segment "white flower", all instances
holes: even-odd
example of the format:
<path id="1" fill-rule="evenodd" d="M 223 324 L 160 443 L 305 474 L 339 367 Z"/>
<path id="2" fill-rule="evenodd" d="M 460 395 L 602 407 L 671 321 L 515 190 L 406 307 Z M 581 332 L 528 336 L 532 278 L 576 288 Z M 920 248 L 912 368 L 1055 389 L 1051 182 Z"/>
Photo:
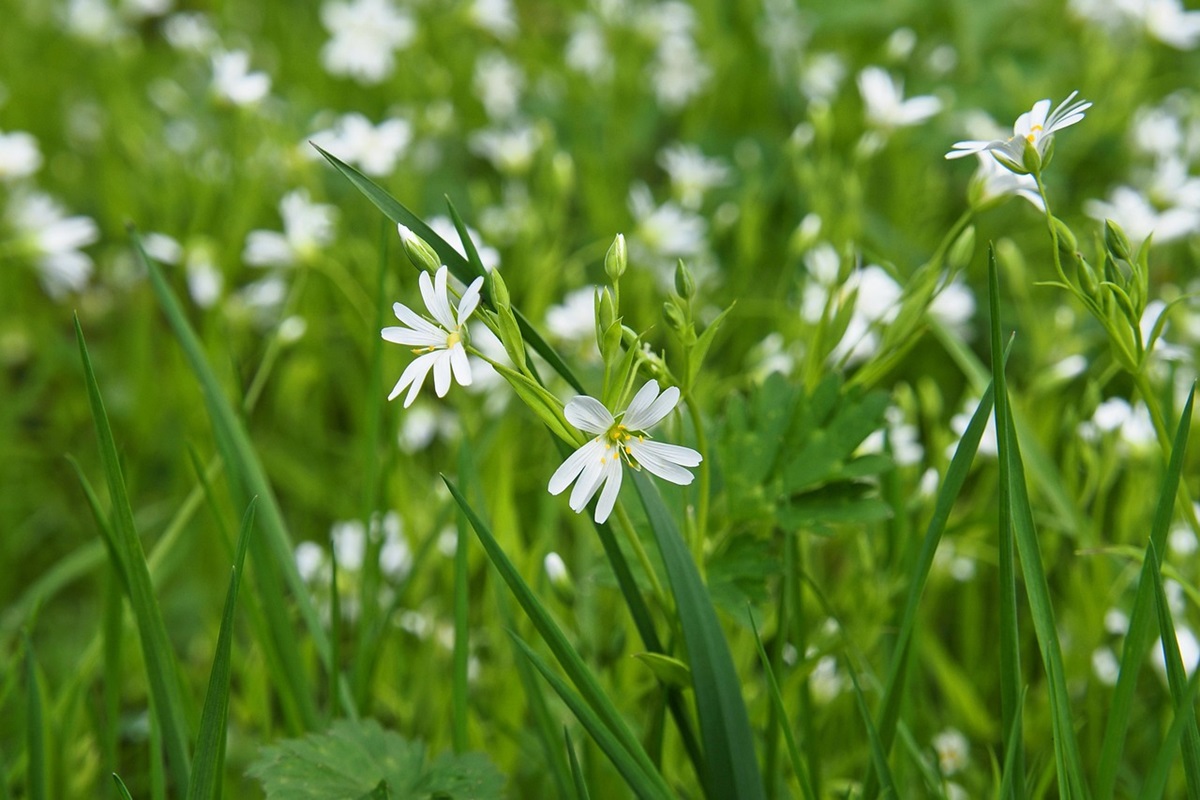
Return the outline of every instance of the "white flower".
<path id="1" fill-rule="evenodd" d="M 712 70 L 702 58 L 691 36 L 685 33 L 672 33 L 659 40 L 655 60 L 649 68 L 650 78 L 658 102 L 667 110 L 677 110 L 702 91 L 712 75 Z"/>
<path id="2" fill-rule="evenodd" d="M 1044 211 L 1044 202 L 1038 191 L 1036 180 L 1032 175 L 1014 173 L 1006 168 L 987 152 L 978 152 L 979 167 L 971 181 L 970 197 L 976 206 L 984 206 L 1012 195 L 1023 197 L 1040 211 Z"/>
<path id="3" fill-rule="evenodd" d="M 516 17 L 511 0 L 474 0 L 469 11 L 470 17 L 474 24 L 501 39 L 509 39 L 518 32 Z"/>
<path id="4" fill-rule="evenodd" d="M 94 267 L 91 258 L 79 249 L 97 241 L 100 232 L 94 220 L 85 216 L 67 216 L 64 208 L 49 196 L 40 193 L 14 194 L 7 209 L 8 220 L 16 234 L 21 249 L 27 251 L 37 266 L 44 289 L 53 299 L 58 299 L 70 291 L 80 291 L 85 285 Z"/>
<path id="5" fill-rule="evenodd" d="M 1200 659 L 1200 642 L 1192 631 L 1185 625 L 1179 625 L 1176 629 L 1176 638 L 1181 660 L 1186 674 L 1190 677 Z M 1165 682 L 1167 674 L 1166 661 L 1161 638 L 1156 641 L 1151 653 L 1151 661 Z"/>
<path id="6" fill-rule="evenodd" d="M 325 559 L 325 550 L 315 543 L 310 541 L 304 541 L 297 545 L 294 551 L 294 556 L 298 572 L 305 583 L 311 584 L 324 577 Z"/>
<path id="7" fill-rule="evenodd" d="M 202 54 L 210 52 L 219 42 L 219 38 L 207 16 L 201 12 L 179 12 L 171 15 L 163 23 L 162 28 L 163 34 L 173 48 Z"/>
<path id="8" fill-rule="evenodd" d="M 220 98 L 238 106 L 252 105 L 260 101 L 268 94 L 271 84 L 271 79 L 265 72 L 249 72 L 249 54 L 244 51 L 216 52 L 211 58 L 213 73 L 212 87 L 215 94 Z"/>
<path id="9" fill-rule="evenodd" d="M 712 188 L 725 184 L 729 177 L 729 169 L 725 162 L 719 159 L 708 159 L 697 146 L 677 143 L 662 149 L 658 155 L 658 163 L 668 174 L 674 191 L 683 207 L 694 210 L 700 207 L 705 193 Z"/>
<path id="10" fill-rule="evenodd" d="M 1141 192 L 1130 186 L 1118 186 L 1111 191 L 1108 201 L 1086 200 L 1083 208 L 1088 216 L 1101 221 L 1110 219 L 1119 224 L 1134 244 L 1140 243 L 1153 234 L 1155 244 L 1162 244 L 1181 239 L 1193 234 L 1200 225 L 1200 211 L 1179 207 L 1159 211 Z"/>
<path id="11" fill-rule="evenodd" d="M 299 189 L 289 193 L 282 198 L 279 208 L 283 222 L 284 232 L 253 230 L 248 234 L 242 260 L 253 266 L 270 267 L 280 267 L 310 260 L 322 246 L 326 245 L 333 238 L 336 209 L 332 206 L 311 202 L 307 189 Z"/>
<path id="12" fill-rule="evenodd" d="M 1179 0 L 1144 0 L 1140 3 L 1142 18 L 1147 31 L 1151 36 L 1168 45 L 1180 50 L 1192 50 L 1200 41 L 1200 11 L 1186 11 Z"/>
<path id="13" fill-rule="evenodd" d="M 610 76 L 613 68 L 612 60 L 601 24 L 591 15 L 579 15 L 572 24 L 572 32 L 567 42 L 564 58 L 566 65 L 575 71 L 587 76 L 594 80 L 604 80 Z"/>
<path id="14" fill-rule="evenodd" d="M 672 268 L 674 259 L 694 257 L 704 248 L 707 225 L 703 217 L 685 210 L 671 200 L 656 206 L 652 194 L 646 185 L 640 183 L 631 188 L 629 198 L 629 208 L 637 223 L 633 236 L 635 243 L 650 251 L 651 256 L 671 261 Z"/>
<path id="15" fill-rule="evenodd" d="M 428 272 L 422 272 L 419 279 L 420 289 L 426 306 L 436 323 L 416 313 L 398 301 L 393 307 L 395 315 L 405 326 L 384 327 L 381 334 L 385 340 L 404 345 L 418 347 L 413 352 L 418 356 L 404 371 L 389 395 L 389 401 L 395 398 L 407 387 L 411 387 L 404 401 L 404 407 L 409 407 L 415 399 L 429 371 L 433 369 L 435 390 L 438 397 L 444 397 L 448 392 L 452 374 L 459 385 L 468 386 L 472 380 L 471 369 L 463 342 L 466 334 L 466 321 L 478 306 L 483 277 L 476 278 L 461 296 L 457 309 L 452 309 L 448 297 L 447 284 L 449 269 L 442 265 L 431 282 Z"/>
<path id="16" fill-rule="evenodd" d="M 941 773 L 944 776 L 954 775 L 966 768 L 969 762 L 969 753 L 970 747 L 966 736 L 956 729 L 951 728 L 943 731 L 933 738 L 933 747 L 937 754 Z"/>
<path id="17" fill-rule="evenodd" d="M 357 520 L 335 522 L 331 530 L 330 536 L 333 549 L 339 569 L 357 572 L 362 568 L 367 543 L 366 538 L 366 530 L 362 522 Z"/>
<path id="18" fill-rule="evenodd" d="M 482 55 L 476 62 L 474 74 L 474 89 L 489 118 L 495 120 L 505 119 L 513 116 L 518 109 L 521 93 L 525 78 L 522 69 L 497 51 Z"/>
<path id="19" fill-rule="evenodd" d="M 881 67 L 867 67 L 858 75 L 858 83 L 865 107 L 865 115 L 868 123 L 880 128 L 887 129 L 916 125 L 938 113 L 943 105 L 935 96 L 927 95 L 904 99 L 902 83 L 892 77 Z"/>
<path id="20" fill-rule="evenodd" d="M 1120 664 L 1113 650 L 1109 647 L 1101 647 L 1094 650 L 1091 658 L 1093 672 L 1101 683 L 1108 686 L 1116 686 L 1120 671 Z"/>
<path id="21" fill-rule="evenodd" d="M 390 118 L 374 126 L 363 114 L 351 113 L 339 118 L 331 129 L 321 131 L 311 137 L 311 141 L 348 163 L 358 165 L 365 174 L 374 177 L 388 176 L 392 173 L 398 160 L 405 155 L 412 140 L 412 126 L 406 119 Z M 305 144 L 302 149 L 312 158 L 321 157 L 314 149 Z"/>
<path id="22" fill-rule="evenodd" d="M 7 134 L 0 132 L 0 181 L 9 181 L 30 176 L 40 168 L 42 161 L 36 138 L 27 132 L 15 131 Z"/>
<path id="23" fill-rule="evenodd" d="M 947 159 L 961 158 L 972 154 L 990 151 L 997 155 L 1007 167 L 1010 163 L 1016 167 L 1022 165 L 1026 143 L 1032 144 L 1040 158 L 1044 156 L 1055 132 L 1081 121 L 1084 117 L 1084 112 L 1093 105 L 1087 101 L 1073 101 L 1078 93 L 1074 91 L 1051 112 L 1049 99 L 1038 100 L 1031 110 L 1020 115 L 1014 123 L 1012 137 L 987 141 L 970 140 L 957 142 L 946 155 Z"/>
<path id="24" fill-rule="evenodd" d="M 542 143 L 542 135 L 538 128 L 524 123 L 504 128 L 495 127 L 478 131 L 472 134 L 469 141 L 469 146 L 472 152 L 490 161 L 496 170 L 507 175 L 520 175 L 528 171 L 538 150 Z"/>
<path id="25" fill-rule="evenodd" d="M 391 76 L 395 66 L 394 51 L 409 46 L 416 34 L 416 25 L 409 14 L 397 10 L 390 0 L 352 0 L 348 2 L 326 2 L 321 9 L 322 22 L 332 37 L 322 48 L 320 56 L 322 65 L 331 75 L 350 77 L 364 84 L 376 84 Z"/>
<path id="26" fill-rule="evenodd" d="M 560 304 L 551 307 L 547 310 L 545 322 L 547 330 L 560 342 L 582 342 L 594 335 L 595 329 L 594 311 L 596 287 L 587 286 L 568 293 Z"/>
<path id="27" fill-rule="evenodd" d="M 576 396 L 565 406 L 564 415 L 576 428 L 597 435 L 577 450 L 558 468 L 549 481 L 548 490 L 553 495 L 561 494 L 573 481 L 576 485 L 569 499 L 571 509 L 579 513 L 603 485 L 594 516 L 596 523 L 603 523 L 612 512 L 622 481 L 622 460 L 637 469 L 644 468 L 652 474 L 679 485 L 689 485 L 694 477 L 685 467 L 695 467 L 702 461 L 701 455 L 691 448 L 652 441 L 644 432 L 666 417 L 678 404 L 680 393 L 678 387 L 671 387 L 660 394 L 657 382 L 651 378 L 636 394 L 618 421 L 599 400 L 586 396 Z"/>

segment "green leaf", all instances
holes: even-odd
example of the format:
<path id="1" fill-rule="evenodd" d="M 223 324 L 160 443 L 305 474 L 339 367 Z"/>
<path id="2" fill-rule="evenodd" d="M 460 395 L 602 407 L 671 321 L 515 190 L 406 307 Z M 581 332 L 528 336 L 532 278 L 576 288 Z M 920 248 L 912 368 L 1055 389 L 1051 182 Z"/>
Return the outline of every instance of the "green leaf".
<path id="1" fill-rule="evenodd" d="M 718 314 L 699 335 L 689 354 L 688 369 L 686 377 L 685 389 L 690 389 L 694 384 L 709 349 L 715 336 L 721 325 L 734 307 L 732 304 Z"/>
<path id="2" fill-rule="evenodd" d="M 1186 691 L 1182 697 L 1177 698 L 1175 715 L 1143 784 L 1139 797 L 1148 800 L 1153 800 L 1163 796 L 1171 770 L 1174 765 L 1176 754 L 1186 728 L 1194 726 L 1194 707 L 1200 685 L 1200 670 L 1195 670 L 1188 683 Z"/>
<path id="3" fill-rule="evenodd" d="M 180 791 L 189 784 L 190 760 L 187 744 L 189 737 L 177 669 L 160 609 L 155 597 L 145 555 L 138 537 L 113 436 L 77 315 L 74 323 L 99 450 L 113 508 L 112 519 L 113 545 L 111 552 L 118 560 L 117 569 L 127 579 L 130 604 L 138 629 L 154 711 L 161 726 L 167 757 L 175 785 Z"/>
<path id="4" fill-rule="evenodd" d="M 391 797 L 386 780 L 381 780 L 377 786 L 373 790 L 361 796 L 358 800 L 387 800 Z"/>
<path id="5" fill-rule="evenodd" d="M 253 530 L 256 503 L 252 501 L 245 513 L 240 530 L 216 648 L 198 734 L 193 771 L 187 797 L 191 800 L 207 800 L 220 797 L 223 772 L 229 699 L 234 616 L 247 545 Z"/>
<path id="6" fill-rule="evenodd" d="M 456 249 L 439 236 L 419 218 L 376 184 L 361 173 L 314 144 L 314 148 L 393 222 L 405 225 L 431 245 L 454 276 L 467 284 L 480 274 Z M 552 367 L 562 377 L 580 394 L 585 393 L 581 384 L 558 354 L 520 313 L 515 312 L 524 338 Z"/>
<path id="7" fill-rule="evenodd" d="M 123 800 L 132 800 L 130 793 L 117 773 L 113 772 L 112 777 L 114 782 L 120 795 Z"/>
<path id="8" fill-rule="evenodd" d="M 778 683 L 771 665 L 770 659 L 763 644 L 751 609 L 747 606 L 747 616 L 751 625 L 763 670 L 766 677 L 770 698 L 777 715 L 782 722 L 781 726 L 787 747 L 789 759 L 805 800 L 816 800 L 817 796 L 800 753 Z"/>
<path id="9" fill-rule="evenodd" d="M 764 798 L 764 788 L 754 748 L 754 739 L 732 656 L 707 590 L 679 532 L 650 478 L 644 472 L 634 471 L 633 480 L 658 545 L 672 590 L 693 680 L 693 687 L 704 750 L 706 795 L 711 799 Z"/>
<path id="10" fill-rule="evenodd" d="M 263 749 L 259 759 L 249 768 L 249 774 L 261 782 L 268 800 L 358 800 L 363 797 L 390 797 L 396 800 L 426 800 L 431 797 L 488 799 L 503 797 L 504 777 L 480 754 L 444 755 L 427 765 L 424 744 L 385 730 L 375 720 L 338 720 L 327 732 L 283 741 Z M 383 784 L 388 795 L 375 794 Z"/>
<path id="11" fill-rule="evenodd" d="M 24 638 L 27 701 L 26 706 L 26 736 L 27 758 L 26 771 L 27 777 L 26 790 L 30 800 L 45 800 L 47 793 L 46 731 L 44 726 L 42 688 L 32 644 L 27 634 Z M 7 780 L 2 775 L 0 781 Z"/>
<path id="12" fill-rule="evenodd" d="M 563 731 L 565 739 L 570 765 L 572 778 L 577 800 L 590 800 L 588 789 L 568 730 L 564 727 Z"/>
<path id="13" fill-rule="evenodd" d="M 1168 680 L 1169 690 L 1175 705 L 1175 713 L 1183 717 L 1183 758 L 1189 800 L 1200 798 L 1200 733 L 1197 729 L 1194 706 L 1182 704 L 1187 692 L 1187 677 L 1161 576 L 1161 567 L 1152 544 L 1147 547 L 1146 561 L 1151 564 L 1150 574 L 1155 592 L 1160 638 Z"/>
<path id="14" fill-rule="evenodd" d="M 1019 762 L 1023 751 L 1021 740 L 1023 727 L 1023 710 L 1027 688 L 1023 686 L 1012 724 L 1005 740 L 1005 757 L 999 789 L 997 796 L 1001 800 L 1006 800 L 1013 795 L 1014 781 L 1022 781 L 1025 776 L 1017 774 Z"/>
<path id="15" fill-rule="evenodd" d="M 633 654 L 635 658 L 647 667 L 662 684 L 683 688 L 690 688 L 692 682 L 690 669 L 685 663 L 675 658 L 659 653 L 642 652 Z"/>

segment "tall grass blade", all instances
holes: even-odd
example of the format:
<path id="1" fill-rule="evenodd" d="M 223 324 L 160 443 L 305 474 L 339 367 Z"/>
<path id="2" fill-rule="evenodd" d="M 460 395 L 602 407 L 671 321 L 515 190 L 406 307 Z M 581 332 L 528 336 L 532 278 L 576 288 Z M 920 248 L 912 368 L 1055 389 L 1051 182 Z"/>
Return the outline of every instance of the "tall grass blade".
<path id="1" fill-rule="evenodd" d="M 180 792 L 189 784 L 190 762 L 187 726 L 177 669 L 160 609 L 154 595 L 146 559 L 138 538 L 113 436 L 77 315 L 74 322 L 101 459 L 107 482 L 112 509 L 113 552 L 118 559 L 119 569 L 126 577 L 131 609 L 138 628 L 154 711 L 161 726 L 165 750 L 174 784 Z"/>
<path id="2" fill-rule="evenodd" d="M 766 677 L 770 698 L 779 720 L 787 748 L 789 759 L 803 796 L 807 800 L 816 800 L 816 792 L 812 785 L 803 759 L 800 754 L 777 680 L 771 667 L 771 661 L 763 644 L 752 612 L 748 607 L 747 615 L 751 625 L 764 673 Z"/>
<path id="3" fill-rule="evenodd" d="M 128 790 L 120 777 L 114 772 L 112 775 L 113 781 L 122 800 L 133 800 Z"/>
<path id="4" fill-rule="evenodd" d="M 564 727 L 563 731 L 570 764 L 571 773 L 574 787 L 576 800 L 590 800 L 588 789 L 568 730 Z"/>
<path id="5" fill-rule="evenodd" d="M 46 800 L 47 796 L 48 776 L 46 754 L 46 732 L 43 714 L 42 689 L 33 648 L 29 636 L 24 636 L 25 656 L 25 669 L 27 696 L 26 711 L 27 783 L 27 796 L 32 800 Z M 0 774 L 0 781 L 6 780 Z"/>
<path id="6" fill-rule="evenodd" d="M 662 778 L 652 766 L 648 770 L 625 746 L 589 704 L 566 684 L 533 650 L 530 646 L 514 633 L 509 632 L 524 657 L 528 659 L 564 702 L 608 757 L 630 787 L 640 799 L 671 798 L 672 794 Z"/>
<path id="7" fill-rule="evenodd" d="M 1183 737 L 1186 727 L 1194 724 L 1194 708 L 1200 688 L 1200 670 L 1194 670 L 1182 697 L 1177 698 L 1175 715 L 1143 784 L 1139 797 L 1145 800 L 1155 800 L 1162 797 L 1165 791 L 1178 748 Z"/>
<path id="8" fill-rule="evenodd" d="M 1182 717 L 1183 733 L 1183 759 L 1189 800 L 1200 798 L 1200 733 L 1197 729 L 1194 705 L 1184 705 L 1182 701 L 1187 693 L 1187 677 L 1161 576 L 1161 567 L 1152 545 L 1148 545 L 1146 557 L 1151 566 L 1150 575 L 1154 586 L 1161 644 L 1167 674 L 1169 690 L 1175 705 L 1175 714 Z"/>
<path id="9" fill-rule="evenodd" d="M 211 800 L 219 797 L 223 773 L 230 686 L 232 646 L 235 610 L 248 542 L 253 533 L 255 514 L 255 501 L 251 502 L 244 515 L 237 541 L 236 550 L 204 706 L 200 721 L 193 769 L 187 797 L 191 800 Z"/>
<path id="10" fill-rule="evenodd" d="M 1115 794 L 1117 773 L 1133 708 L 1134 693 L 1139 673 L 1152 644 L 1155 630 L 1153 586 L 1148 574 L 1150 567 L 1148 560 L 1143 560 L 1142 571 L 1129 619 L 1117 682 L 1113 692 L 1101 750 L 1097 783 L 1097 797 L 1101 800 L 1112 800 Z M 1147 549 L 1157 553 L 1166 552 L 1167 538 L 1174 513 L 1175 500 L 1183 468 L 1196 390 L 1193 384 L 1180 418 L 1159 496 Z"/>
<path id="11" fill-rule="evenodd" d="M 451 245 L 439 236 L 415 214 L 360 172 L 314 144 L 314 148 L 323 156 L 385 215 L 395 223 L 403 224 L 427 242 L 435 251 L 454 276 L 465 283 L 469 283 L 481 273 Z M 583 394 L 585 390 L 564 361 L 520 312 L 513 309 L 524 340 L 553 367 L 555 371 L 577 392 Z M 484 296 L 490 299 L 490 290 L 485 282 Z"/>
<path id="12" fill-rule="evenodd" d="M 1014 780 L 1024 781 L 1024 775 L 1017 775 L 1018 757 L 1023 751 L 1021 746 L 1023 711 L 1027 689 L 1023 687 L 1011 729 L 1007 733 L 1005 741 L 1005 756 L 997 798 L 1003 800 L 1013 795 Z"/>
<path id="13" fill-rule="evenodd" d="M 850 678 L 857 705 L 866 728 L 868 742 L 875 774 L 879 776 L 881 788 L 884 797 L 896 797 L 895 782 L 887 761 L 887 755 L 883 748 L 862 692 L 854 664 L 847 657 L 845 658 L 847 673 Z"/>
<path id="14" fill-rule="evenodd" d="M 707 796 L 711 799 L 765 798 L 764 787 L 754 747 L 754 739 L 733 659 L 707 589 L 677 528 L 650 478 L 644 472 L 636 471 L 631 475 L 658 544 L 674 598 L 692 677 L 705 761 L 704 779 Z"/>
<path id="15" fill-rule="evenodd" d="M 331 668 L 331 646 L 313 602 L 295 564 L 287 528 L 273 491 L 242 422 L 224 393 L 199 341 L 174 293 L 156 263 L 147 256 L 139 236 L 133 232 L 135 248 L 148 272 L 152 286 L 169 324 L 174 332 L 201 387 L 217 444 L 222 454 L 231 490 L 237 502 L 248 505 L 250 498 L 257 497 L 262 536 L 252 538 L 251 549 L 260 595 L 271 600 L 262 606 L 268 618 L 272 638 L 263 644 L 276 652 L 274 658 L 285 667 L 277 689 L 287 693 L 299 711 L 304 727 L 315 729 L 320 723 L 311 683 L 308 678 L 296 635 L 283 603 L 273 601 L 285 595 L 279 578 L 281 573 L 320 657 L 327 668 Z M 347 688 L 343 685 L 342 701 L 347 714 L 357 715 Z"/>
<path id="16" fill-rule="evenodd" d="M 594 676 L 504 552 L 488 527 L 475 512 L 452 481 L 442 475 L 443 480 L 475 531 L 489 558 L 533 624 L 537 631 L 591 710 L 628 754 L 638 762 L 641 770 L 662 780 L 652 762 Z"/>

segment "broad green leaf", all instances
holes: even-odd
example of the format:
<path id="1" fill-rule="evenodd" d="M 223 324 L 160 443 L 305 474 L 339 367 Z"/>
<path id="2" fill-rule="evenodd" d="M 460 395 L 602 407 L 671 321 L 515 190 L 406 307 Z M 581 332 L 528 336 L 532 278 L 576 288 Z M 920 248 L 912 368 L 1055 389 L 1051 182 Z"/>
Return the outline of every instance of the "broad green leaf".
<path id="1" fill-rule="evenodd" d="M 208 800 L 220 797 L 223 773 L 229 699 L 234 616 L 247 545 L 253 531 L 255 514 L 253 500 L 244 515 L 238 538 L 235 557 L 228 589 L 204 706 L 200 722 L 191 781 L 187 796 L 191 800 Z"/>
<path id="2" fill-rule="evenodd" d="M 377 786 L 373 790 L 361 796 L 358 800 L 387 800 L 391 797 L 386 780 L 381 780 Z"/>
<path id="3" fill-rule="evenodd" d="M 374 720 L 337 720 L 327 732 L 283 741 L 264 749 L 248 772 L 262 783 L 267 800 L 358 800 L 365 795 L 369 797 L 383 782 L 393 800 L 427 800 L 432 797 L 489 799 L 503 797 L 504 777 L 480 754 L 444 755 L 428 763 L 424 744 L 385 730 Z"/>
<path id="4" fill-rule="evenodd" d="M 154 594 L 149 571 L 136 529 L 113 436 L 77 315 L 75 328 L 100 455 L 108 486 L 112 510 L 113 555 L 118 559 L 117 570 L 127 580 L 130 605 L 138 630 L 155 714 L 162 731 L 167 758 L 175 785 L 180 791 L 189 784 L 190 762 L 187 725 L 177 669 L 160 609 Z"/>
<path id="5" fill-rule="evenodd" d="M 704 746 L 706 795 L 712 800 L 766 797 L 754 747 L 754 739 L 741 691 L 741 684 L 726 640 L 707 590 L 671 515 L 667 510 L 650 478 L 644 472 L 634 471 L 633 480 L 660 550 L 673 595 L 690 667 L 702 741 Z"/>

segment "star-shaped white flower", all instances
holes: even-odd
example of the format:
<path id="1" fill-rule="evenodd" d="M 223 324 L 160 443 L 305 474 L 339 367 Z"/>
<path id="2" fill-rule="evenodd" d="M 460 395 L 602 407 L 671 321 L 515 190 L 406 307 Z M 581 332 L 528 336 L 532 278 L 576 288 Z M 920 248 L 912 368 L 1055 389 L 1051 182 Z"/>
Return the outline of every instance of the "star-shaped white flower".
<path id="1" fill-rule="evenodd" d="M 594 516 L 598 524 L 606 521 L 614 507 L 622 481 L 622 459 L 635 469 L 644 468 L 652 474 L 678 485 L 690 485 L 694 476 L 684 467 L 695 467 L 702 461 L 702 455 L 691 448 L 653 441 L 644 432 L 666 417 L 678 404 L 680 393 L 678 388 L 672 386 L 660 394 L 657 382 L 651 379 L 638 391 L 618 421 L 600 401 L 588 396 L 577 396 L 567 403 L 564 413 L 568 421 L 581 430 L 597 435 L 577 450 L 559 467 L 551 478 L 548 487 L 551 494 L 558 495 L 574 481 L 575 485 L 569 499 L 569 506 L 578 514 L 603 486 Z"/>
<path id="2" fill-rule="evenodd" d="M 1093 105 L 1090 101 L 1074 101 L 1078 92 L 1073 92 L 1051 112 L 1049 98 L 1036 102 L 1031 111 L 1021 114 L 1014 123 L 1013 137 L 988 141 L 969 140 L 955 143 L 945 158 L 953 159 L 987 151 L 993 152 L 1005 165 L 1022 165 L 1026 143 L 1033 145 L 1039 157 L 1044 157 L 1055 132 L 1078 122 L 1084 118 L 1084 112 Z"/>
<path id="3" fill-rule="evenodd" d="M 412 351 L 419 356 L 404 371 L 388 397 L 389 401 L 397 397 L 405 388 L 410 388 L 403 405 L 406 409 L 413 403 L 429 371 L 433 369 L 435 391 L 438 397 L 444 397 L 448 392 L 452 375 L 459 385 L 466 386 L 472 383 L 471 370 L 464 343 L 467 332 L 466 322 L 479 304 L 483 277 L 477 277 L 463 293 L 455 310 L 450 305 L 447 288 L 448 268 L 442 265 L 432 281 L 427 271 L 420 274 L 419 284 L 423 299 L 433 321 L 419 315 L 398 301 L 393 307 L 395 315 L 405 325 L 384 328 L 381 333 L 385 340 L 417 348 Z"/>

